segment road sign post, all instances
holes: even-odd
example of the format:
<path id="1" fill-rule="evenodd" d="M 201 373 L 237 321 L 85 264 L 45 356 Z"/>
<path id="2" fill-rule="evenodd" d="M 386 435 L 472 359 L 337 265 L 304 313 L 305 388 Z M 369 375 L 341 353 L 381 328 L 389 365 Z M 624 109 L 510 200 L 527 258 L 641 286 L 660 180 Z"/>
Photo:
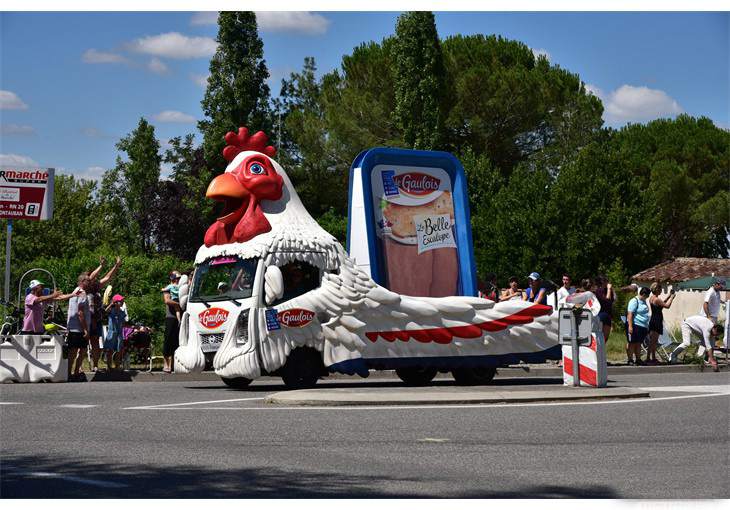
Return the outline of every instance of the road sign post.
<path id="1" fill-rule="evenodd" d="M 51 168 L 0 166 L 0 219 L 7 219 L 6 255 L 4 291 L 5 301 L 10 302 L 10 265 L 12 237 L 12 220 L 24 219 L 37 220 L 52 220 L 53 214 L 55 169 Z"/>
<path id="2" fill-rule="evenodd" d="M 559 341 L 561 345 L 572 345 L 573 386 L 580 386 L 580 364 L 579 357 L 580 345 L 590 345 L 591 341 L 591 336 L 592 314 L 589 310 L 585 310 L 580 306 L 569 308 L 561 308 L 559 311 Z"/>

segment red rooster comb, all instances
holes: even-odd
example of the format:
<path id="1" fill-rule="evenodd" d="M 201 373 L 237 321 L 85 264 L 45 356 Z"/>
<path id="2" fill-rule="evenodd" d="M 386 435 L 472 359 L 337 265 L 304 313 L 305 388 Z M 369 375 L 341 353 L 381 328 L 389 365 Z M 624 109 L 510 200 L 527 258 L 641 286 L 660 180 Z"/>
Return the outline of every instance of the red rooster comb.
<path id="1" fill-rule="evenodd" d="M 252 136 L 250 134 L 246 127 L 240 127 L 237 134 L 229 131 L 224 138 L 229 145 L 223 150 L 223 155 L 226 160 L 230 162 L 240 153 L 244 151 L 251 150 L 263 153 L 273 158 L 276 150 L 273 146 L 267 146 L 267 135 L 261 131 Z"/>

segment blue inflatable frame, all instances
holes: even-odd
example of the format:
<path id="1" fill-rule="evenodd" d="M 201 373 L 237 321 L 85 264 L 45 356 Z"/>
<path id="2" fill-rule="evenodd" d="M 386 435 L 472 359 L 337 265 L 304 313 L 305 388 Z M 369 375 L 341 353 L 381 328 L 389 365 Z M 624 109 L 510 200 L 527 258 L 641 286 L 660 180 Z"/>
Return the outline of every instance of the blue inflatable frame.
<path id="1" fill-rule="evenodd" d="M 361 168 L 360 176 L 364 195 L 365 218 L 372 279 L 383 286 L 384 278 L 384 262 L 382 252 L 382 241 L 376 234 L 372 195 L 371 173 L 377 165 L 388 165 L 439 168 L 445 170 L 451 179 L 454 210 L 456 220 L 455 233 L 458 249 L 459 271 L 459 282 L 458 295 L 477 296 L 476 270 L 471 227 L 471 221 L 465 172 L 459 160 L 451 154 L 446 152 L 383 148 L 375 148 L 363 151 L 354 159 L 350 170 L 347 239 L 348 253 L 351 245 L 352 199 L 355 168 Z"/>

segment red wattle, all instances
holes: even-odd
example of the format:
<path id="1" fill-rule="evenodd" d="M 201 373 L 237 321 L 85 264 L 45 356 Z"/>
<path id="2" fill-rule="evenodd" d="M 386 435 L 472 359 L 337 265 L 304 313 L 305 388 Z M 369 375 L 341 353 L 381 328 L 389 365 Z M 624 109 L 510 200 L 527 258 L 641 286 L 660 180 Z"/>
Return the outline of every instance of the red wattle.
<path id="1" fill-rule="evenodd" d="M 259 205 L 256 196 L 252 195 L 249 201 L 248 207 L 244 215 L 235 227 L 233 234 L 233 242 L 245 242 L 261 234 L 271 231 L 272 227 L 264 215 Z"/>

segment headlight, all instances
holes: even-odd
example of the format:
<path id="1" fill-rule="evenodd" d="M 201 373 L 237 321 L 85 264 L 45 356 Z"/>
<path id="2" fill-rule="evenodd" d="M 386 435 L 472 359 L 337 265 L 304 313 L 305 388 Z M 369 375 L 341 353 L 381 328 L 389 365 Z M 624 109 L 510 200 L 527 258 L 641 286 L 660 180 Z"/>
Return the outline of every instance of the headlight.
<path id="1" fill-rule="evenodd" d="M 244 345 L 248 342 L 249 338 L 248 325 L 249 313 L 249 309 L 240 312 L 237 319 L 236 329 L 236 340 L 238 345 Z"/>

